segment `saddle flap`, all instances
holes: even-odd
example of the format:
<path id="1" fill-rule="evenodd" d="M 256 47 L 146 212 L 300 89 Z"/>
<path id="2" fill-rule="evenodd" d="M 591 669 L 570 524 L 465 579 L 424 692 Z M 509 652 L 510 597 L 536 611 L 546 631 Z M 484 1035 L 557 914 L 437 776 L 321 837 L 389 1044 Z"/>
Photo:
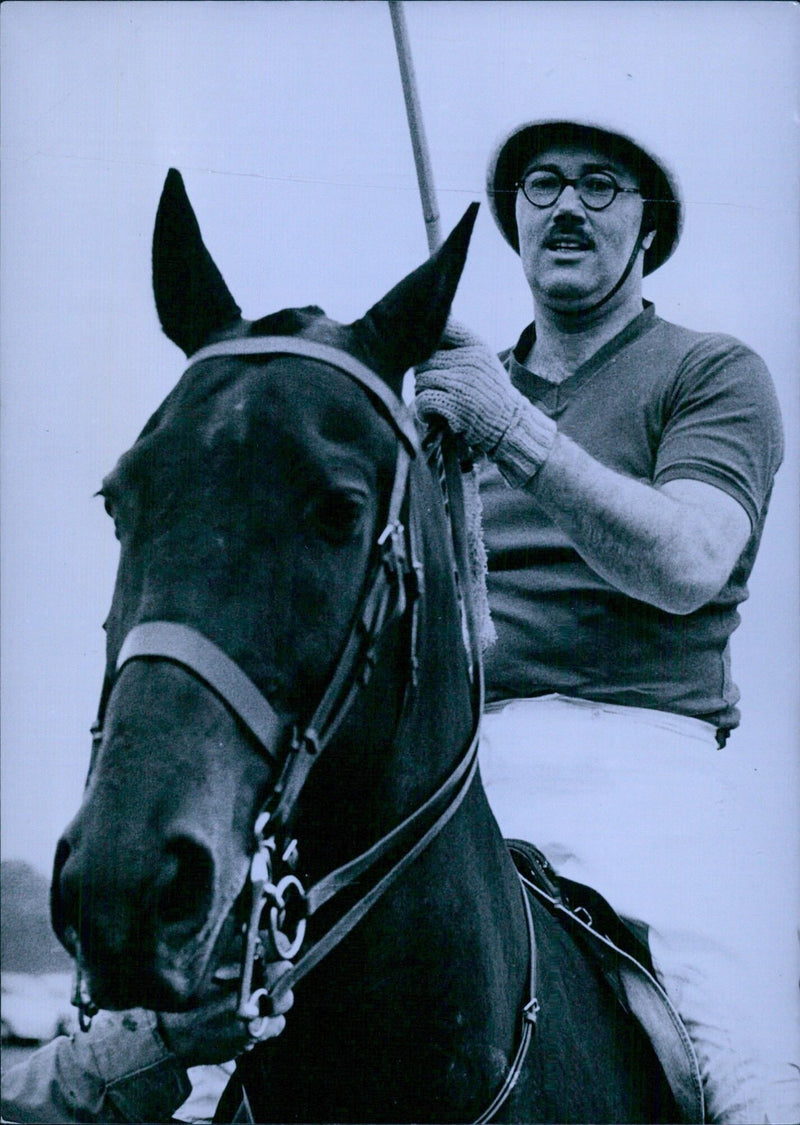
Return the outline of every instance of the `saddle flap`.
<path id="1" fill-rule="evenodd" d="M 657 980 L 647 944 L 647 926 L 622 919 L 599 893 L 587 886 L 558 876 L 545 856 L 533 844 L 518 840 L 506 840 L 512 859 L 526 885 L 572 933 L 588 956 L 592 958 L 624 1009 L 634 1016 L 650 1040 L 685 1122 L 703 1122 L 705 1118 L 703 1090 L 697 1058 L 689 1036 L 674 1006 Z"/>

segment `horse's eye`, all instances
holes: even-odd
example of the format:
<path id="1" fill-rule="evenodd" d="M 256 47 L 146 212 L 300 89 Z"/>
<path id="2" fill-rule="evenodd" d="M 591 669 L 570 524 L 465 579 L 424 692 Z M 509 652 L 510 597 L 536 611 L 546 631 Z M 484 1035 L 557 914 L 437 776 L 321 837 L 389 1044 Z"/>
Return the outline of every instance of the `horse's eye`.
<path id="1" fill-rule="evenodd" d="M 117 515 L 117 508 L 110 496 L 101 490 L 98 495 L 102 497 L 106 514 L 114 521 L 115 535 L 118 540 L 120 536 Z"/>
<path id="2" fill-rule="evenodd" d="M 334 543 L 343 543 L 353 536 L 360 522 L 364 504 L 363 498 L 352 493 L 331 490 L 323 494 L 313 506 L 313 517 L 315 523 L 325 538 Z"/>

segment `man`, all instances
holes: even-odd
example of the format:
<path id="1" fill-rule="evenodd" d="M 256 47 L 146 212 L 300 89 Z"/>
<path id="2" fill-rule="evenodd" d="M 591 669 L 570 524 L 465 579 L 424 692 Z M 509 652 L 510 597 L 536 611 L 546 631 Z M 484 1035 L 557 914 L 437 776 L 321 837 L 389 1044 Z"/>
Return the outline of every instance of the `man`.
<path id="1" fill-rule="evenodd" d="M 651 951 L 661 980 L 685 1020 L 699 1059 L 709 1120 L 736 1122 L 800 1120 L 788 1090 L 788 1069 L 772 1071 L 759 1045 L 749 1043 L 751 995 L 736 999 L 746 963 L 725 941 L 737 915 L 731 908 L 731 849 L 736 842 L 736 803 L 742 791 L 736 764 L 721 748 L 738 722 L 738 692 L 730 676 L 729 643 L 754 561 L 782 448 L 780 416 L 771 378 L 759 357 L 731 337 L 696 333 L 662 321 L 642 298 L 642 279 L 669 258 L 680 238 L 683 210 L 678 182 L 664 162 L 628 136 L 580 121 L 535 121 L 516 128 L 496 149 L 488 168 L 489 206 L 504 237 L 519 254 L 534 303 L 535 320 L 498 362 L 474 335 L 451 324 L 442 349 L 417 371 L 417 405 L 422 416 L 439 415 L 486 459 L 479 464 L 490 605 L 498 637 L 487 657 L 487 710 L 481 768 L 490 801 L 505 834 L 534 840 L 561 873 L 594 886 L 622 913 L 649 925 Z"/>

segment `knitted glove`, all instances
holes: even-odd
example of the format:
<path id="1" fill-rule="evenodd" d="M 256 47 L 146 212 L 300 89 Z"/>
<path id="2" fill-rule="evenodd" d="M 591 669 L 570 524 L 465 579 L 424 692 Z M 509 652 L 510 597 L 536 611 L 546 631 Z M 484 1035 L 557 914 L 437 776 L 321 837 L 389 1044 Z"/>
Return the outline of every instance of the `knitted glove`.
<path id="1" fill-rule="evenodd" d="M 518 487 L 528 482 L 546 460 L 555 439 L 556 425 L 549 417 L 531 403 L 512 385 L 508 373 L 479 337 L 452 319 L 447 324 L 440 349 L 416 369 L 416 402 L 418 413 L 426 421 L 433 415 L 443 418 L 455 433 L 463 435 L 468 444 L 494 461 L 509 484 Z"/>

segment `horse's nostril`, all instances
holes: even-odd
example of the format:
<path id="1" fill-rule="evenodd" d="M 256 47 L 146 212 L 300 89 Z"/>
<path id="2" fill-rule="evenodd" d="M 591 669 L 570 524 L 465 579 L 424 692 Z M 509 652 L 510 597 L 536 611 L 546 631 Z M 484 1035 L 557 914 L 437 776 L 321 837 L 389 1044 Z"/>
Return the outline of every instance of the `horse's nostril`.
<path id="1" fill-rule="evenodd" d="M 213 861 L 208 848 L 189 837 L 180 835 L 168 841 L 165 847 L 164 867 L 157 902 L 158 919 L 168 940 L 183 941 L 188 936 L 199 931 L 209 914 L 213 897 Z"/>

